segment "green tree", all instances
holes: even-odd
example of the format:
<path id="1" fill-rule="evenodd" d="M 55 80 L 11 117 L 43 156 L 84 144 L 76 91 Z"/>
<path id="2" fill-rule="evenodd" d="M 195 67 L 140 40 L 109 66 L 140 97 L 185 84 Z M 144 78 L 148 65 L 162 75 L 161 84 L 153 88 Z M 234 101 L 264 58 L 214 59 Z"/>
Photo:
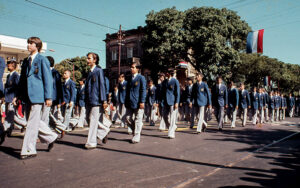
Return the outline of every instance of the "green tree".
<path id="1" fill-rule="evenodd" d="M 147 68 L 151 68 L 152 77 L 156 78 L 159 71 L 168 69 L 170 67 L 175 67 L 178 63 L 184 56 L 185 48 L 184 33 L 183 29 L 184 13 L 178 10 L 174 7 L 170 8 L 164 9 L 158 12 L 151 11 L 146 17 L 146 25 L 144 29 L 145 35 L 144 34 L 143 46 L 144 52 L 142 62 L 143 60 L 143 66 Z"/>
<path id="2" fill-rule="evenodd" d="M 190 59 L 190 63 L 198 70 L 202 72 L 207 77 L 209 81 L 217 75 L 222 75 L 226 81 L 230 79 L 235 80 L 238 78 L 233 74 L 241 62 L 239 52 L 245 50 L 247 33 L 252 30 L 251 29 L 248 24 L 244 21 L 233 11 L 224 8 L 220 9 L 205 7 L 201 7 L 199 8 L 195 7 L 185 11 L 185 17 L 183 27 L 185 32 L 186 42 L 186 50 L 191 50 L 186 59 Z"/>
<path id="3" fill-rule="evenodd" d="M 86 57 L 84 56 L 82 57 L 76 57 L 68 59 L 66 59 L 55 65 L 55 69 L 57 69 L 60 74 L 63 75 L 63 72 L 66 70 L 70 70 L 72 75 L 71 76 L 72 80 L 73 78 L 73 66 L 74 64 L 74 68 L 75 80 L 72 81 L 75 81 L 77 83 L 79 82 L 79 78 L 80 79 L 83 77 L 87 77 L 87 76 L 89 69 L 86 62 Z"/>

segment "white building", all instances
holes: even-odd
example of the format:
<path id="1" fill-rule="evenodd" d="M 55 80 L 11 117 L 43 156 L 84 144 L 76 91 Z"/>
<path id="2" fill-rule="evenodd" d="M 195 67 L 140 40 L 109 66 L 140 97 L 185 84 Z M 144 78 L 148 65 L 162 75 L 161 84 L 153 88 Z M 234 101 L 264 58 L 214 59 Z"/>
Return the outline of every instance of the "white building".
<path id="1" fill-rule="evenodd" d="M 0 56 L 4 58 L 6 61 L 12 59 L 12 58 L 16 59 L 16 61 L 20 63 L 21 61 L 29 55 L 29 53 L 27 49 L 27 39 L 13 37 L 4 35 L 0 35 Z M 47 43 L 43 43 L 43 46 L 41 52 L 45 52 L 47 49 Z"/>

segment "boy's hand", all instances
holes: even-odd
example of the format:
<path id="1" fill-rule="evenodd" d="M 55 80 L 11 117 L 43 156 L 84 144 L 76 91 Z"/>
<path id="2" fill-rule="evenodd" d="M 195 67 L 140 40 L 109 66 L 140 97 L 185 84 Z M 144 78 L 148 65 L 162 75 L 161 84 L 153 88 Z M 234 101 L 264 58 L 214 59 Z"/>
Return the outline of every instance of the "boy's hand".
<path id="1" fill-rule="evenodd" d="M 71 108 L 73 106 L 73 102 L 70 102 L 69 105 Z"/>
<path id="2" fill-rule="evenodd" d="M 144 109 L 144 103 L 140 103 L 140 104 L 139 108 L 142 109 Z"/>
<path id="3" fill-rule="evenodd" d="M 12 104 L 15 106 L 17 106 L 16 100 L 17 101 L 16 97 L 14 98 L 13 99 Z"/>
<path id="4" fill-rule="evenodd" d="M 50 107 L 52 104 L 52 100 L 48 99 L 45 101 L 46 106 Z"/>

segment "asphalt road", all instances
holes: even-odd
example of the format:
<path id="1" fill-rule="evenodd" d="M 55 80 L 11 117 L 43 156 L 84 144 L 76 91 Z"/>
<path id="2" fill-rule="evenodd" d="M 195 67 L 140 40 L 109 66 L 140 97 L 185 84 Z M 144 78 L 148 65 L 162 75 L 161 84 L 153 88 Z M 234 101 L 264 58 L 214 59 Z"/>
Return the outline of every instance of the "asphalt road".
<path id="1" fill-rule="evenodd" d="M 187 187 L 300 187 L 300 133 L 300 118 L 288 118 L 281 123 L 258 126 L 247 125 L 246 127 L 240 127 L 240 120 L 235 129 L 230 129 L 228 123 L 222 132 L 217 131 L 215 121 L 209 122 L 210 126 L 204 134 L 195 134 L 196 129 L 190 130 L 185 122 L 180 122 L 175 139 L 167 139 L 167 132 L 159 132 L 157 127 L 144 126 L 140 143 L 136 144 L 128 143 L 132 136 L 127 134 L 126 129 L 118 128 L 113 128 L 109 136 L 109 142 L 105 145 L 99 144 L 96 150 L 85 150 L 84 145 L 87 138 L 87 130 L 77 130 L 68 134 L 56 144 L 50 153 L 46 152 L 47 145 L 38 143 L 38 157 L 27 160 L 18 160 L 23 137 L 16 131 L 13 137 L 7 138 L 0 148 L 0 187 L 6 188 L 29 187 L 129 187 L 172 187 L 176 188 Z"/>

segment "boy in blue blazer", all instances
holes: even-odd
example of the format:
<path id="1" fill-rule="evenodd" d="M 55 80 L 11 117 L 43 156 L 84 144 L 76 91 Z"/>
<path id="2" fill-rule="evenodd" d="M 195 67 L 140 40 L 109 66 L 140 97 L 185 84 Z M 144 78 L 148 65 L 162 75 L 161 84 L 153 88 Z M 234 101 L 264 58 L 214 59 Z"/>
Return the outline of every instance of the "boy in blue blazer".
<path id="1" fill-rule="evenodd" d="M 156 106 L 157 108 L 156 101 L 156 87 L 154 85 L 152 80 L 149 80 L 148 83 L 149 88 L 148 88 L 146 100 L 147 110 L 148 113 L 146 115 L 148 119 L 149 117 L 150 126 L 155 126 L 155 122 Z"/>
<path id="2" fill-rule="evenodd" d="M 193 109 L 190 128 L 191 127 L 192 129 L 194 125 L 194 121 L 196 117 L 198 118 L 197 133 L 201 133 L 203 130 L 204 132 L 207 127 L 207 122 L 206 124 L 204 117 L 205 119 L 204 113 L 205 115 L 205 109 L 206 105 L 209 109 L 211 105 L 211 95 L 208 86 L 205 82 L 202 81 L 203 77 L 203 75 L 202 73 L 198 73 L 196 76 L 197 82 L 193 84 L 191 98 L 189 105 L 191 106 L 193 105 L 192 109 Z M 203 123 L 204 125 L 202 129 L 202 127 Z"/>
<path id="3" fill-rule="evenodd" d="M 166 125 L 163 118 L 162 119 L 163 111 L 163 106 L 164 106 L 162 102 L 162 97 L 161 92 L 162 94 L 162 84 L 165 79 L 165 74 L 163 73 L 162 72 L 159 76 L 156 92 L 156 102 L 158 109 L 158 116 L 160 116 L 160 122 L 159 129 L 160 131 L 164 131 L 166 129 Z"/>
<path id="4" fill-rule="evenodd" d="M 232 80 L 229 85 L 230 88 L 228 94 L 228 101 L 229 105 L 228 116 L 231 120 L 231 128 L 234 128 L 235 126 L 236 119 L 239 103 L 239 93 L 236 87 L 234 82 Z"/>
<path id="5" fill-rule="evenodd" d="M 259 93 L 257 92 L 257 88 L 255 87 L 254 86 L 253 91 L 251 94 L 252 110 L 252 121 L 253 125 L 256 125 L 257 121 L 257 117 L 259 112 Z"/>
<path id="6" fill-rule="evenodd" d="M 140 142 L 141 132 L 143 125 L 143 121 L 142 123 L 143 118 L 146 99 L 146 82 L 145 77 L 140 74 L 139 75 L 139 71 L 140 67 L 138 63 L 132 63 L 131 66 L 131 75 L 127 82 L 126 93 L 125 103 L 126 109 L 126 113 L 124 117 L 127 123 L 128 127 L 132 130 L 133 136 L 131 143 L 136 143 Z"/>
<path id="7" fill-rule="evenodd" d="M 275 112 L 275 98 L 273 90 L 271 93 L 270 91 L 269 98 L 269 104 L 268 104 L 270 111 L 271 116 L 271 120 L 272 124 L 274 122 Z"/>
<path id="8" fill-rule="evenodd" d="M 99 119 L 103 119 L 104 111 L 107 107 L 107 94 L 105 84 L 105 80 L 103 70 L 98 66 L 99 62 L 99 56 L 95 53 L 91 52 L 87 54 L 87 64 L 90 68 L 90 69 L 85 85 L 85 102 L 87 110 L 87 114 L 89 127 L 88 137 L 85 146 L 86 149 L 93 149 L 97 147 L 97 136 L 103 143 L 107 143 L 107 136 L 110 130 L 109 127 L 104 128 L 99 125 Z"/>
<path id="9" fill-rule="evenodd" d="M 275 94 L 275 105 L 276 117 L 275 121 L 279 121 L 279 113 L 281 106 L 281 99 L 280 95 L 278 91 L 276 91 Z"/>
<path id="10" fill-rule="evenodd" d="M 295 99 L 292 95 L 292 93 L 289 94 L 288 102 L 289 116 L 289 117 L 293 117 L 295 106 Z"/>
<path id="11" fill-rule="evenodd" d="M 166 78 L 168 78 L 164 80 L 162 84 L 162 94 L 161 92 L 162 97 L 162 101 L 164 106 L 163 109 L 163 118 L 167 128 L 169 129 L 168 133 L 168 137 L 171 139 L 175 138 L 175 132 L 177 127 L 176 122 L 178 110 L 178 107 L 180 99 L 180 86 L 178 81 L 175 77 L 175 73 L 173 69 L 170 69 L 166 74 Z"/>
<path id="12" fill-rule="evenodd" d="M 19 84 L 19 89 L 17 93 L 17 97 L 23 100 L 26 104 L 26 110 L 27 125 L 22 147 L 21 154 L 21 159 L 27 159 L 36 156 L 36 141 L 38 137 L 39 131 L 43 135 L 39 137 L 40 141 L 48 144 L 48 152 L 52 149 L 54 141 L 56 140 L 57 136 L 47 125 L 41 122 L 41 112 L 43 103 L 48 106 L 52 106 L 52 95 L 53 83 L 50 69 L 49 62 L 45 57 L 39 54 L 39 52 L 42 48 L 42 41 L 37 37 L 31 37 L 27 40 L 28 46 L 27 46 L 29 53 L 30 51 L 30 56 L 24 60 L 21 68 L 21 72 Z M 15 104 L 16 98 L 13 101 Z"/>
<path id="13" fill-rule="evenodd" d="M 219 131 L 222 131 L 223 126 L 223 122 L 225 113 L 224 111 L 228 108 L 228 94 L 226 86 L 223 84 L 221 83 L 223 82 L 222 77 L 218 76 L 216 80 L 217 83 L 216 86 L 212 88 L 212 102 L 214 109 L 215 115 L 218 121 L 218 127 Z"/>
<path id="14" fill-rule="evenodd" d="M 71 131 L 71 129 L 69 126 L 71 116 L 73 108 L 75 104 L 76 94 L 75 82 L 74 81 L 70 79 L 71 73 L 69 70 L 65 70 L 63 76 L 64 80 L 62 88 L 63 92 L 63 101 L 61 106 L 62 110 L 63 115 L 64 113 L 64 119 L 62 128 L 61 126 L 57 127 L 62 130 L 60 131 Z"/>
<path id="15" fill-rule="evenodd" d="M 86 116 L 85 99 L 85 78 L 81 78 L 79 82 L 79 87 L 77 91 L 77 105 L 79 109 L 79 119 L 76 127 L 83 128 L 86 121 Z"/>
<path id="16" fill-rule="evenodd" d="M 249 93 L 245 88 L 245 87 L 244 83 L 240 83 L 240 95 L 239 99 L 240 97 L 239 104 L 241 113 L 243 113 L 242 125 L 243 127 L 246 125 L 247 119 L 247 117 L 248 107 L 250 110 L 251 106 L 251 101 Z"/>
<path id="17" fill-rule="evenodd" d="M 0 145 L 4 141 L 6 133 L 9 137 L 14 127 L 14 120 L 15 108 L 13 103 L 12 103 L 15 97 L 16 97 L 16 93 L 18 88 L 19 78 L 19 74 L 15 71 L 17 64 L 16 60 L 11 60 L 7 62 L 7 68 L 10 73 L 7 76 L 4 92 L 5 102 L 5 112 L 6 116 L 5 120 L 3 124 L 3 128 L 0 129 L 0 134 L 3 141 L 0 141 Z"/>
<path id="18" fill-rule="evenodd" d="M 121 127 L 125 127 L 124 117 L 126 113 L 125 101 L 126 95 L 127 81 L 125 80 L 125 76 L 124 74 L 120 74 L 119 78 L 118 91 L 118 102 L 116 112 L 117 110 L 117 116 L 118 114 L 116 121 L 121 121 Z"/>

